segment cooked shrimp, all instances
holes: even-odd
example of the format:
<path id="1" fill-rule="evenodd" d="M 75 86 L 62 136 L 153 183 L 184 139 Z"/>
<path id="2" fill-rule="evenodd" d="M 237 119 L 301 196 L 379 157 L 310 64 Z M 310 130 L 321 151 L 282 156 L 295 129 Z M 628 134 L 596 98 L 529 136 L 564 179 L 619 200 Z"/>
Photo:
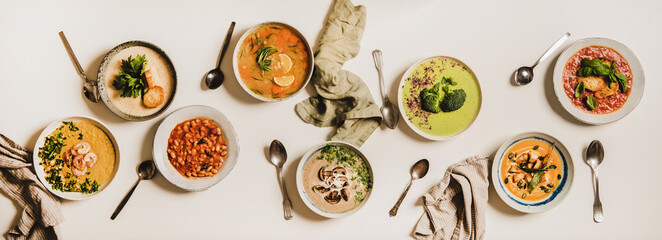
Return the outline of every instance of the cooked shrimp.
<path id="1" fill-rule="evenodd" d="M 97 161 L 97 155 L 91 152 L 90 152 L 85 155 L 83 160 L 85 163 L 87 167 L 92 168 L 95 164 Z"/>
<path id="2" fill-rule="evenodd" d="M 83 155 L 77 155 L 73 160 L 72 165 L 74 170 L 75 169 L 80 169 L 87 168 L 87 165 L 84 159 L 85 156 Z"/>
<path id="3" fill-rule="evenodd" d="M 155 86 L 148 89 L 147 94 L 146 92 L 143 96 L 143 102 L 145 106 L 149 108 L 153 108 L 157 107 L 163 103 L 164 99 L 164 95 L 165 93 L 163 88 L 159 86 Z"/>
<path id="4" fill-rule="evenodd" d="M 91 148 L 91 147 L 88 142 L 81 141 L 72 147 L 72 150 L 76 151 L 77 154 L 79 154 L 83 155 L 89 152 Z"/>
<path id="5" fill-rule="evenodd" d="M 85 175 L 87 173 L 87 169 L 86 167 L 84 168 L 79 170 L 78 168 L 73 168 L 72 171 L 73 174 L 80 177 L 81 176 Z"/>

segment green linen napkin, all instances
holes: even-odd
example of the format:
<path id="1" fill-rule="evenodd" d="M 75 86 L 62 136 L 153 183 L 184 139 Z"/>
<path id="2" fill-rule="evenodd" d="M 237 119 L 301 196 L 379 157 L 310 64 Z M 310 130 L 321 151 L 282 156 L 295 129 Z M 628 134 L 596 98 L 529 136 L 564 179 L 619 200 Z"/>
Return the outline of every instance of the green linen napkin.
<path id="1" fill-rule="evenodd" d="M 357 75 L 341 69 L 342 65 L 348 60 L 355 57 L 358 53 L 360 48 L 360 41 L 366 24 L 366 11 L 364 6 L 355 6 L 348 0 L 335 0 L 326 23 L 323 28 L 320 39 L 317 44 L 317 51 L 315 55 L 315 68 L 311 82 L 318 95 L 297 104 L 295 110 L 299 117 L 305 122 L 320 127 L 338 127 L 330 139 L 347 142 L 359 147 L 363 144 L 379 125 L 381 121 L 381 114 L 367 86 Z"/>

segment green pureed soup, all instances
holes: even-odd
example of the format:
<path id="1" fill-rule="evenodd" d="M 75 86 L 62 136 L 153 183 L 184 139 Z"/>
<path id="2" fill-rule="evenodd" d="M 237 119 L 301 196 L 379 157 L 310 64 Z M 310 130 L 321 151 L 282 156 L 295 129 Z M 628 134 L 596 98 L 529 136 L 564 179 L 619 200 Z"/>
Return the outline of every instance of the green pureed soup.
<path id="1" fill-rule="evenodd" d="M 470 125 L 476 117 L 479 111 L 481 104 L 481 92 L 477 79 L 472 71 L 463 63 L 456 59 L 448 57 L 433 57 L 422 61 L 408 72 L 401 87 L 401 106 L 407 121 L 416 131 L 432 138 L 440 138 L 452 136 L 459 133 Z M 462 107 L 454 111 L 448 112 L 431 113 L 424 110 L 421 107 L 420 93 L 423 89 L 431 87 L 442 81 L 443 77 L 448 78 L 452 78 L 456 85 L 447 85 L 452 90 L 463 89 L 466 94 L 466 99 Z M 440 91 L 443 99 L 444 91 Z"/>

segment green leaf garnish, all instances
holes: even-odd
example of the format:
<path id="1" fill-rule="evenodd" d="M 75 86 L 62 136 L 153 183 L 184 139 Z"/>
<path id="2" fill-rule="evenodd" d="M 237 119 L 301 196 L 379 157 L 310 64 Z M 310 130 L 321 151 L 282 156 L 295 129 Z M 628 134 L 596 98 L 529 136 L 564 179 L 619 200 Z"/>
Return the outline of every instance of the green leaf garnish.
<path id="1" fill-rule="evenodd" d="M 611 75 L 615 76 L 616 80 L 619 84 L 621 90 L 624 94 L 627 90 L 627 77 L 624 75 L 620 73 L 614 73 Z"/>
<path id="2" fill-rule="evenodd" d="M 534 174 L 531 181 L 528 186 L 527 190 L 529 194 L 536 188 L 539 183 L 539 182 L 541 178 L 543 174 L 544 176 L 545 171 L 535 172 Z"/>
<path id="3" fill-rule="evenodd" d="M 272 61 L 267 59 L 266 58 L 279 51 L 274 47 L 268 46 L 269 47 L 265 47 L 258 49 L 257 54 L 256 61 L 258 65 L 263 72 L 265 71 L 270 72 L 273 70 L 269 67 L 271 65 Z"/>
<path id="4" fill-rule="evenodd" d="M 132 59 L 132 56 L 129 56 L 127 60 L 122 60 L 121 66 L 122 70 L 116 77 L 112 84 L 115 89 L 122 91 L 120 97 L 131 97 L 136 98 L 140 96 L 143 92 L 145 85 L 142 79 L 147 61 L 145 58 L 145 55 L 137 55 L 135 59 Z"/>
<path id="5" fill-rule="evenodd" d="M 585 91 L 585 86 L 583 81 L 580 81 L 575 90 L 575 97 L 578 98 L 584 95 Z"/>
<path id="6" fill-rule="evenodd" d="M 587 95 L 586 103 L 591 110 L 596 110 L 597 108 L 597 102 L 590 94 L 588 97 Z"/>

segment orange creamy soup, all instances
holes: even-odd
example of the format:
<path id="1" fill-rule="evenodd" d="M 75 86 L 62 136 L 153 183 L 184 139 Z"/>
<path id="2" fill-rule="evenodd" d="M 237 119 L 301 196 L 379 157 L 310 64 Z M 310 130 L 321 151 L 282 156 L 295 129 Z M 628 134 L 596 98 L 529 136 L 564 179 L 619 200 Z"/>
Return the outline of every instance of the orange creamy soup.
<path id="1" fill-rule="evenodd" d="M 547 143 L 536 139 L 527 139 L 519 142 L 510 147 L 505 154 L 501 162 L 500 173 L 500 178 L 506 188 L 511 193 L 522 200 L 534 202 L 544 200 L 554 192 L 563 177 L 563 165 L 558 151 Z M 550 154 L 550 149 L 554 150 Z"/>
<path id="2" fill-rule="evenodd" d="M 270 24 L 258 28 L 249 34 L 241 44 L 241 46 L 236 56 L 238 60 L 238 70 L 241 80 L 247 89 L 260 96 L 271 99 L 285 98 L 299 91 L 302 87 L 312 69 L 310 65 L 312 59 L 308 50 L 307 46 L 297 34 L 284 26 L 276 24 Z"/>

